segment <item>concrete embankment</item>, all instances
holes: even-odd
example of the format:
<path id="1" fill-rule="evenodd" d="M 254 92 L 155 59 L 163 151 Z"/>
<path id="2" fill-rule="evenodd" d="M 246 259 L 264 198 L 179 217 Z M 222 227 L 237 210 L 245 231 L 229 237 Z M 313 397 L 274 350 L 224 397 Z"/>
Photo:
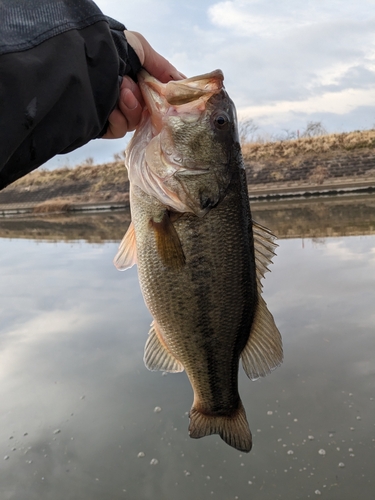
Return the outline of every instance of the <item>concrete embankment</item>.
<path id="1" fill-rule="evenodd" d="M 250 144 L 244 147 L 244 157 L 250 193 L 252 197 L 278 197 L 327 194 L 334 194 L 346 192 L 362 191 L 375 189 L 375 130 L 361 132 L 356 132 L 345 134 L 335 134 L 298 140 L 263 144 Z"/>

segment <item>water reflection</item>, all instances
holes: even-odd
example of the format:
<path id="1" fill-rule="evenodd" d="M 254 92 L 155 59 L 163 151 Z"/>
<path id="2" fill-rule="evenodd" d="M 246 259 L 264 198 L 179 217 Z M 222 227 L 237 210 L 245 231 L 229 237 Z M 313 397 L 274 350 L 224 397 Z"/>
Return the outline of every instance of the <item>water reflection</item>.
<path id="1" fill-rule="evenodd" d="M 257 202 L 252 204 L 255 216 L 267 226 L 274 228 L 277 235 L 282 238 L 296 238 L 300 237 L 317 238 L 328 236 L 342 236 L 375 234 L 375 197 L 371 195 L 350 194 L 350 195 L 330 197 L 300 198 L 288 200 Z"/>
<path id="2" fill-rule="evenodd" d="M 184 374 L 164 375 L 146 371 L 142 359 L 150 318 L 140 293 L 135 269 L 119 274 L 111 263 L 118 244 L 112 241 L 99 244 L 100 238 L 119 241 L 125 228 L 106 230 L 123 216 L 122 225 L 127 226 L 125 214 L 104 214 L 90 219 L 90 230 L 85 232 L 83 218 L 70 219 L 68 232 L 52 225 L 43 233 L 40 219 L 34 227 L 38 239 L 29 241 L 34 229 L 30 222 L 12 228 L 11 221 L 1 221 L 2 230 L 8 231 L 6 238 L 0 239 L 1 301 L 0 350 L 0 383 L 1 413 L 0 498 L 21 500 L 74 498 L 81 500 L 123 499 L 245 499 L 310 498 L 320 494 L 330 499 L 373 499 L 375 446 L 375 316 L 373 304 L 375 268 L 375 235 L 329 237 L 326 216 L 313 239 L 306 236 L 310 223 L 301 224 L 305 232 L 298 238 L 281 239 L 274 266 L 265 283 L 265 297 L 284 337 L 285 363 L 270 376 L 253 384 L 240 373 L 240 390 L 254 437 L 254 449 L 248 456 L 228 447 L 216 436 L 193 441 L 187 437 L 188 416 L 193 394 Z M 293 209 L 277 206 L 278 217 L 265 203 L 260 210 L 254 209 L 255 217 L 281 235 L 303 218 L 299 207 L 293 220 Z M 367 213 L 366 231 L 375 226 L 370 200 L 352 220 L 347 214 L 353 211 L 326 207 L 335 217 L 328 222 L 335 228 L 360 228 Z M 51 241 L 67 235 L 67 242 L 43 242 L 45 233 Z M 318 217 L 312 226 L 318 230 Z"/>
<path id="3" fill-rule="evenodd" d="M 327 236 L 342 236 L 375 234 L 375 196 L 359 194 L 332 197 L 304 198 L 297 198 L 289 200 L 269 201 L 257 201 L 251 203 L 254 219 L 266 226 L 271 228 L 279 238 L 297 238 L 302 237 L 319 238 Z M 121 239 L 130 220 L 130 213 L 126 211 L 93 214 L 43 215 L 12 217 L 0 219 L 0 238 L 21 238 L 58 241 L 65 240 L 73 241 L 82 240 L 89 242 L 117 241 Z"/>

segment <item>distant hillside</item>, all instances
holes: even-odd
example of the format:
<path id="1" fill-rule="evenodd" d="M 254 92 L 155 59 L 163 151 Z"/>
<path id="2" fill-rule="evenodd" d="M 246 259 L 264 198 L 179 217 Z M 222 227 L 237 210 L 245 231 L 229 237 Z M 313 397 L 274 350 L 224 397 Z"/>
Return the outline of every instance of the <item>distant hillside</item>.
<path id="1" fill-rule="evenodd" d="M 347 133 L 320 135 L 321 136 L 296 139 L 287 141 L 255 142 L 246 144 L 242 147 L 244 158 L 249 161 L 253 160 L 270 159 L 282 159 L 287 158 L 291 159 L 299 156 L 312 155 L 324 155 L 328 153 L 343 153 L 367 149 L 375 149 L 375 130 L 368 130 L 366 131 L 358 131 Z"/>
<path id="2" fill-rule="evenodd" d="M 250 196 L 280 196 L 292 194 L 361 189 L 375 188 L 375 130 L 327 135 L 316 137 L 265 143 L 249 143 L 242 146 L 249 187 Z M 66 167 L 51 171 L 46 171 L 41 168 L 20 179 L 0 192 L 0 211 L 9 206 L 28 204 L 34 211 L 51 211 L 68 210 L 74 205 L 109 203 L 128 205 L 128 193 L 129 189 L 127 173 L 122 158 L 110 163 L 99 165 L 82 164 L 72 168 Z"/>

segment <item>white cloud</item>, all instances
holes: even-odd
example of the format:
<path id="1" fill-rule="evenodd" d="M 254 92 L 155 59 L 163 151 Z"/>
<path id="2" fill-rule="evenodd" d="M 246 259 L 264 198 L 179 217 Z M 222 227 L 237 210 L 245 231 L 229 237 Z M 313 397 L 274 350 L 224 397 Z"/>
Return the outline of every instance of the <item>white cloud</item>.
<path id="1" fill-rule="evenodd" d="M 262 9 L 258 9 L 260 6 L 258 2 L 247 1 L 227 1 L 217 3 L 208 9 L 209 18 L 213 25 L 233 30 L 237 34 L 250 37 L 257 36 L 272 38 L 276 38 L 288 32 L 294 26 L 302 26 L 311 23 L 306 16 L 295 18 L 292 11 L 283 14 L 272 8 Z"/>
<path id="2" fill-rule="evenodd" d="M 342 262 L 351 262 L 350 264 L 346 264 L 348 268 L 353 269 L 356 265 L 361 265 L 367 276 L 371 275 L 371 271 L 375 264 L 374 256 L 375 254 L 375 241 L 373 236 L 366 236 L 368 237 L 356 238 L 329 239 L 324 246 L 324 253 L 326 256 Z"/>
<path id="3" fill-rule="evenodd" d="M 366 1 L 359 6 L 346 1 L 324 3 L 315 1 L 301 2 L 294 1 L 282 2 L 270 2 L 234 0 L 216 3 L 209 8 L 209 18 L 214 28 L 220 28 L 221 32 L 227 34 L 226 43 L 218 47 L 217 52 L 222 61 L 227 87 L 237 105 L 239 117 L 253 117 L 260 126 L 274 133 L 285 128 L 301 128 L 310 120 L 323 121 L 326 128 L 331 132 L 371 127 L 374 123 L 375 94 L 372 87 L 375 77 L 374 53 L 375 47 L 373 34 L 375 23 L 372 2 Z"/>
<path id="4" fill-rule="evenodd" d="M 73 336 L 77 332 L 84 328 L 88 322 L 88 318 L 83 316 L 81 311 L 69 311 L 69 313 L 54 310 L 50 312 L 44 312 L 30 319 L 21 325 L 18 325 L 11 330 L 2 334 L 2 349 L 0 371 L 0 379 L 1 383 L 8 379 L 14 372 L 18 373 L 25 360 L 29 355 L 31 349 L 36 349 L 41 345 L 48 343 L 52 344 L 56 338 L 61 338 Z"/>
<path id="5" fill-rule="evenodd" d="M 264 124 L 274 120 L 283 121 L 288 121 L 292 119 L 293 115 L 302 113 L 307 116 L 314 113 L 332 113 L 338 115 L 344 115 L 352 111 L 361 106 L 365 106 L 369 102 L 375 103 L 375 89 L 352 89 L 348 88 L 340 92 L 328 92 L 299 101 L 277 101 L 261 106 L 250 106 L 242 108 L 238 111 L 239 119 L 244 119 L 248 117 L 261 120 Z"/>
<path id="6" fill-rule="evenodd" d="M 372 0 L 363 0 L 360 7 L 349 1 L 337 1 L 324 2 L 313 0 L 302 2 L 296 0 L 280 1 L 244 0 L 221 1 L 209 7 L 208 12 L 211 23 L 217 26 L 223 27 L 248 36 L 258 35 L 275 38 L 302 27 L 328 24 L 340 20 L 361 21 L 367 21 L 373 5 Z"/>

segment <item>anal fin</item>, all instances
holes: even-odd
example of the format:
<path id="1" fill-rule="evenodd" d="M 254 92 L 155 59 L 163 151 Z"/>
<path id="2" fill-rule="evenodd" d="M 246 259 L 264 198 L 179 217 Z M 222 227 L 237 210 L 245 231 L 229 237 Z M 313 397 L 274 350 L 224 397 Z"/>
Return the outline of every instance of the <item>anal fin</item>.
<path id="1" fill-rule="evenodd" d="M 175 358 L 168 348 L 164 341 L 157 323 L 153 321 L 145 347 L 144 358 L 144 362 L 147 368 L 152 371 L 158 370 L 162 371 L 175 373 L 184 371 L 184 367 L 180 361 Z"/>
<path id="2" fill-rule="evenodd" d="M 123 271 L 130 268 L 137 263 L 136 241 L 135 234 L 135 229 L 133 223 L 131 222 L 121 242 L 117 253 L 113 261 L 115 266 L 118 270 Z"/>
<path id="3" fill-rule="evenodd" d="M 283 361 L 283 352 L 281 335 L 274 321 L 274 319 L 260 293 L 258 299 L 258 303 L 248 341 L 241 354 L 242 364 L 246 374 L 250 379 L 255 380 L 270 373 L 274 369 L 278 367 Z"/>

